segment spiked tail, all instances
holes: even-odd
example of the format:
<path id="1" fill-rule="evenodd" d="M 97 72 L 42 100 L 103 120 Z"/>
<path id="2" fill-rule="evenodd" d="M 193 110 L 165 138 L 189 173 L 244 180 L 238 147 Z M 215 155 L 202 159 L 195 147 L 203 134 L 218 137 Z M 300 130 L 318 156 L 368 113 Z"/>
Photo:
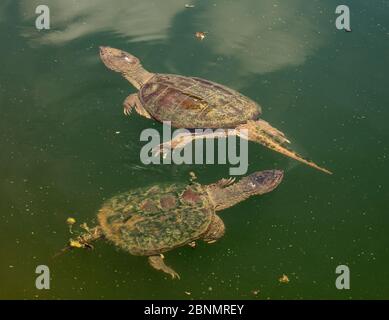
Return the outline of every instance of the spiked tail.
<path id="1" fill-rule="evenodd" d="M 291 150 L 283 145 L 285 142 L 290 143 L 283 133 L 277 129 L 273 127 L 267 122 L 263 120 L 259 120 L 255 121 L 249 121 L 245 124 L 239 127 L 238 129 L 248 129 L 248 139 L 259 143 L 265 146 L 270 149 L 303 163 L 320 171 L 324 172 L 328 174 L 332 174 L 332 172 L 324 168 L 319 166 L 313 162 L 304 158 L 296 152 Z"/>
<path id="2" fill-rule="evenodd" d="M 69 240 L 69 244 L 54 255 L 53 258 L 56 258 L 61 255 L 73 249 L 78 248 L 85 248 L 94 249 L 90 242 L 93 242 L 101 238 L 103 235 L 102 231 L 100 227 L 95 227 L 91 229 L 80 235 L 75 239 L 71 239 Z"/>

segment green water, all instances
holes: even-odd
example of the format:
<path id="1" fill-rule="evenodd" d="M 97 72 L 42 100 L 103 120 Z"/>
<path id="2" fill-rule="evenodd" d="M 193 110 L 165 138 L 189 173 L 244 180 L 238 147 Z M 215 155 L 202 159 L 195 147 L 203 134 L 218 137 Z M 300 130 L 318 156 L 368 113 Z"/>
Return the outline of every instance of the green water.
<path id="1" fill-rule="evenodd" d="M 389 66 L 389 1 L 350 1 L 352 32 L 338 31 L 335 27 L 337 1 L 290 0 L 194 1 L 195 9 L 184 9 L 185 1 L 173 0 L 160 1 L 102 0 L 46 1 L 51 10 L 51 30 L 35 30 L 35 9 L 41 0 L 2 0 L 0 4 L 0 165 L 0 298 L 55 299 L 113 298 L 126 299 L 197 299 L 309 299 L 389 298 L 389 281 L 388 138 L 389 100 L 387 71 Z M 79 250 L 51 259 L 70 237 L 65 220 L 70 216 L 92 225 L 97 210 L 105 199 L 131 188 L 164 182 L 188 181 L 190 171 L 196 172 L 200 182 L 209 183 L 228 176 L 229 165 L 143 165 L 138 158 L 143 143 L 139 140 L 140 131 L 147 128 L 161 129 L 161 125 L 134 114 L 129 118 L 123 116 L 121 105 L 126 96 L 136 91 L 123 78 L 105 68 L 98 56 L 99 45 L 117 47 L 135 54 L 149 71 L 196 76 L 223 83 L 258 101 L 264 109 L 263 117 L 288 135 L 295 149 L 333 171 L 333 176 L 326 175 L 255 144 L 249 144 L 249 172 L 278 167 L 285 170 L 285 179 L 277 190 L 267 195 L 250 199 L 222 212 L 228 233 L 214 245 L 199 243 L 196 249 L 181 248 L 166 254 L 166 259 L 181 275 L 181 281 L 174 281 L 150 268 L 145 258 L 131 256 L 104 242 L 97 243 L 94 252 Z M 352 289 L 340 291 L 335 288 L 335 268 L 343 263 L 350 267 Z M 51 290 L 36 290 L 35 285 L 35 267 L 42 264 L 50 266 Z M 192 35 L 197 31 L 208 31 L 207 38 L 201 42 Z M 289 284 L 281 284 L 278 280 L 283 273 L 290 278 Z"/>

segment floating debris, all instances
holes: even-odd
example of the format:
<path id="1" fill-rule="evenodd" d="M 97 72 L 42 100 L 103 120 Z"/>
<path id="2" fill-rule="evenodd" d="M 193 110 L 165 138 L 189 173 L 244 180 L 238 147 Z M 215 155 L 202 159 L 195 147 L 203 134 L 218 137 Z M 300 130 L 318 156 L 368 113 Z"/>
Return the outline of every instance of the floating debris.
<path id="1" fill-rule="evenodd" d="M 290 282 L 290 281 L 287 275 L 283 274 L 279 279 L 279 282 L 282 283 L 286 284 Z"/>
<path id="2" fill-rule="evenodd" d="M 197 178 L 196 174 L 192 171 L 190 172 L 189 173 L 190 177 L 190 181 L 193 181 L 197 179 Z"/>
<path id="3" fill-rule="evenodd" d="M 73 248 L 83 248 L 83 246 L 80 242 L 76 240 L 70 239 L 69 242 L 69 246 Z"/>
<path id="4" fill-rule="evenodd" d="M 68 225 L 72 225 L 76 223 L 76 220 L 74 218 L 70 217 L 69 216 L 66 221 Z"/>
<path id="5" fill-rule="evenodd" d="M 191 292 L 187 291 L 184 292 L 184 293 L 189 296 L 191 295 Z"/>
<path id="6" fill-rule="evenodd" d="M 185 8 L 194 8 L 195 6 L 196 5 L 190 4 L 185 4 Z"/>
<path id="7" fill-rule="evenodd" d="M 256 296 L 260 293 L 260 290 L 258 289 L 256 289 L 252 291 L 252 294 Z"/>
<path id="8" fill-rule="evenodd" d="M 69 231 L 72 235 L 73 234 L 72 227 L 76 222 L 76 220 L 74 218 L 70 217 L 68 217 L 66 221 L 66 222 L 69 226 Z"/>
<path id="9" fill-rule="evenodd" d="M 206 32 L 204 32 L 198 31 L 200 32 L 196 32 L 195 35 L 196 38 L 202 41 L 203 40 L 204 40 L 206 36 Z"/>

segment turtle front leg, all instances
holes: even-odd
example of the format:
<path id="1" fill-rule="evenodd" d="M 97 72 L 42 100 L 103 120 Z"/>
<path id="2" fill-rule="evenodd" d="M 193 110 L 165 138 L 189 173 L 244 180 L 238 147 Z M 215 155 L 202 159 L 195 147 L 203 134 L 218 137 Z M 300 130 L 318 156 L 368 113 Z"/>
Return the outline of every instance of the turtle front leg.
<path id="1" fill-rule="evenodd" d="M 177 148 L 182 148 L 186 145 L 190 143 L 195 139 L 194 134 L 190 133 L 182 133 L 171 140 L 158 145 L 157 146 L 153 148 L 153 154 L 158 157 L 161 153 L 164 158 L 167 156 L 168 152 Z"/>
<path id="2" fill-rule="evenodd" d="M 135 111 L 142 116 L 151 119 L 152 117 L 144 108 L 142 105 L 140 100 L 138 94 L 130 94 L 125 100 L 123 104 L 124 106 L 124 114 L 128 116 L 130 115 L 133 108 L 135 107 Z"/>
<path id="3" fill-rule="evenodd" d="M 208 138 L 208 139 L 215 138 L 224 138 L 231 135 L 236 135 L 236 130 L 220 130 L 209 133 L 183 133 L 178 135 L 171 140 L 163 143 L 157 146 L 153 150 L 153 155 L 157 156 L 162 153 L 165 158 L 169 151 L 176 149 L 184 148 L 188 144 L 194 140 Z"/>
<path id="4" fill-rule="evenodd" d="M 161 271 L 162 271 L 168 274 L 173 278 L 171 279 L 176 279 L 174 278 L 180 279 L 180 277 L 178 273 L 171 268 L 167 266 L 164 262 L 164 257 L 161 253 L 161 255 L 151 256 L 148 257 L 149 264 L 155 269 Z"/>

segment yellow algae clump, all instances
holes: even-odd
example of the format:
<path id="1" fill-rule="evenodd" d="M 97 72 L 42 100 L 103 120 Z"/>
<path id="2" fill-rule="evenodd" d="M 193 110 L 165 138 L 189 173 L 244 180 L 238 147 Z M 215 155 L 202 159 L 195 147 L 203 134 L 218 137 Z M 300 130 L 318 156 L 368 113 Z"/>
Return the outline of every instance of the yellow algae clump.
<path id="1" fill-rule="evenodd" d="M 206 36 L 206 32 L 202 32 L 200 31 L 195 33 L 195 37 L 200 40 L 204 40 Z"/>
<path id="2" fill-rule="evenodd" d="M 70 217 L 69 216 L 66 221 L 68 225 L 72 225 L 76 223 L 76 220 L 74 218 Z"/>
<path id="3" fill-rule="evenodd" d="M 279 279 L 279 282 L 282 283 L 286 284 L 290 282 L 290 281 L 287 275 L 283 274 Z"/>
<path id="4" fill-rule="evenodd" d="M 83 246 L 80 242 L 76 240 L 70 239 L 69 242 L 69 246 L 73 248 L 83 248 Z"/>

